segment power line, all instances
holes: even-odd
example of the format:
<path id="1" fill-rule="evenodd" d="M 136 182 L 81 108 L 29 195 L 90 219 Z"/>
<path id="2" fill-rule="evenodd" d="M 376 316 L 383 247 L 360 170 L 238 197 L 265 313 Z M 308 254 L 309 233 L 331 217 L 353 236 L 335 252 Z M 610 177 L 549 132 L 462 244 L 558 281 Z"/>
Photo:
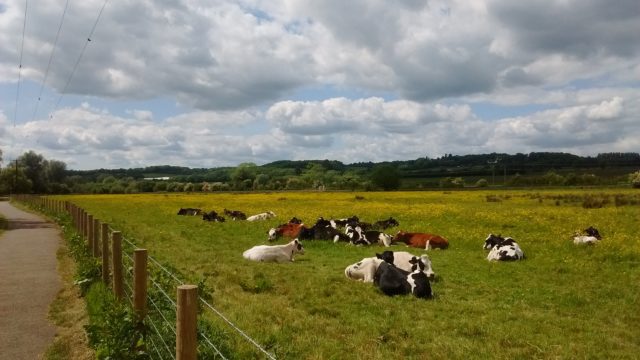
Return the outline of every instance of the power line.
<path id="1" fill-rule="evenodd" d="M 54 107 L 53 112 L 57 109 L 65 93 L 82 58 L 91 39 L 103 12 L 109 0 L 105 0 L 102 7 L 90 32 L 87 38 L 78 58 L 66 83 Z"/>
<path id="2" fill-rule="evenodd" d="M 14 131 L 14 137 L 15 135 L 15 130 L 18 108 L 19 98 L 20 94 L 21 78 L 21 73 L 23 56 L 24 48 L 26 24 L 27 18 L 28 0 L 25 0 L 25 8 L 23 24 L 22 35 L 22 40 L 20 50 L 19 63 L 18 78 L 16 94 L 16 100 L 15 105 L 13 125 Z"/>
<path id="3" fill-rule="evenodd" d="M 59 25 L 53 46 L 48 62 L 44 77 L 39 91 L 37 100 L 36 104 L 32 118 L 32 122 L 35 118 L 37 113 L 43 90 L 45 84 L 47 80 L 50 68 L 57 44 L 61 30 L 64 21 L 68 6 L 70 0 L 66 0 L 64 8 Z"/>

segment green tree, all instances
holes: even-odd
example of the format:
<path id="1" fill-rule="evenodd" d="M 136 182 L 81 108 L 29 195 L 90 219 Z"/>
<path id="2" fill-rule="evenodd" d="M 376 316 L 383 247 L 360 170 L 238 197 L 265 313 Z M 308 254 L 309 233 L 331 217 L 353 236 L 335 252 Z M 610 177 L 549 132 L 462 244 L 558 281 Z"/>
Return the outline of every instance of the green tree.
<path id="1" fill-rule="evenodd" d="M 22 169 L 9 166 L 1 170 L 0 171 L 0 193 L 4 194 L 13 193 L 30 193 L 32 189 L 32 185 L 31 181 L 27 178 Z"/>
<path id="2" fill-rule="evenodd" d="M 64 162 L 56 160 L 48 160 L 45 167 L 46 169 L 46 176 L 49 182 L 54 183 L 61 183 L 65 181 L 66 175 L 67 166 Z"/>
<path id="3" fill-rule="evenodd" d="M 253 188 L 256 189 L 263 189 L 267 188 L 268 183 L 269 185 L 270 177 L 266 174 L 258 174 L 255 179 L 253 184 Z"/>
<path id="4" fill-rule="evenodd" d="M 372 171 L 371 178 L 372 183 L 377 187 L 381 188 L 386 191 L 392 190 L 396 190 L 400 187 L 401 181 L 399 172 L 396 167 L 389 165 L 383 165 L 378 167 L 377 167 Z"/>
<path id="5" fill-rule="evenodd" d="M 318 163 L 310 163 L 305 170 L 301 176 L 301 178 L 305 183 L 314 188 L 318 188 L 325 185 L 325 178 L 326 170 L 324 166 Z"/>
<path id="6" fill-rule="evenodd" d="M 638 171 L 629 175 L 629 180 L 633 188 L 640 188 L 640 171 Z"/>
<path id="7" fill-rule="evenodd" d="M 249 180 L 250 182 L 249 188 L 251 187 L 256 176 L 257 170 L 256 164 L 252 163 L 242 163 L 235 168 L 232 172 L 230 176 L 233 184 L 236 189 L 244 190 L 246 186 L 246 181 Z"/>
<path id="8" fill-rule="evenodd" d="M 32 151 L 28 151 L 21 156 L 18 160 L 19 166 L 23 169 L 25 176 L 32 182 L 32 191 L 36 193 L 46 193 L 48 190 L 48 181 L 46 175 L 46 161 L 43 156 Z"/>

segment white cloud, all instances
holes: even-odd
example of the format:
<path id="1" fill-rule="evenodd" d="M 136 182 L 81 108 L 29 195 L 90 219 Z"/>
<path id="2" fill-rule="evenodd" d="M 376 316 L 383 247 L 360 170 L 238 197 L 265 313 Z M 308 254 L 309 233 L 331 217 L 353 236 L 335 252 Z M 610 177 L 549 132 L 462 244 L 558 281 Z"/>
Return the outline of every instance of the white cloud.
<path id="1" fill-rule="evenodd" d="M 623 99 L 620 97 L 615 97 L 609 101 L 604 101 L 598 105 L 593 107 L 587 111 L 587 117 L 590 119 L 613 119 L 618 117 L 622 114 L 623 110 Z"/>
<path id="2" fill-rule="evenodd" d="M 84 44 L 88 47 L 65 94 L 67 100 L 51 119 L 20 118 L 16 130 L 6 131 L 7 116 L 12 117 L 24 12 L 24 1 L 6 0 L 0 13 L 0 125 L 0 145 L 4 150 L 15 140 L 22 150 L 33 147 L 64 159 L 82 158 L 82 167 L 172 163 L 199 166 L 232 165 L 244 161 L 265 162 L 286 158 L 334 158 L 345 161 L 389 160 L 447 153 L 560 150 L 583 153 L 634 148 L 630 136 L 639 134 L 632 115 L 638 113 L 639 58 L 640 8 L 635 0 L 622 0 L 614 6 L 606 1 L 553 0 L 527 4 L 504 0 L 405 0 L 392 3 L 383 0 L 325 1 L 318 2 L 285 0 L 177 1 L 126 0 L 108 3 L 90 43 L 86 40 L 103 0 L 71 1 L 45 86 L 47 94 L 56 98 L 65 85 Z M 35 89 L 43 79 L 64 2 L 46 0 L 29 7 L 21 76 L 26 79 L 19 105 L 33 105 Z M 491 122 L 472 110 L 481 103 L 496 107 Z M 186 112 L 165 114 L 157 103 L 167 100 Z M 531 109 L 509 118 L 498 111 L 515 107 Z"/>

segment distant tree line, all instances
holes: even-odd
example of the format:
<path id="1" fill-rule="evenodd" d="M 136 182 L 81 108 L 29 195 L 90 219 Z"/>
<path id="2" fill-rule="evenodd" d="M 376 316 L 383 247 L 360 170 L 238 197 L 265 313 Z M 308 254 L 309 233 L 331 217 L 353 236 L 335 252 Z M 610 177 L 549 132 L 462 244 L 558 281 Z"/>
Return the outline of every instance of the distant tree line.
<path id="1" fill-rule="evenodd" d="M 583 157 L 571 154 L 548 152 L 510 155 L 506 154 L 455 155 L 449 154 L 433 159 L 426 157 L 413 160 L 375 163 L 367 162 L 348 164 L 333 160 L 277 161 L 259 166 L 253 163 L 242 163 L 235 167 L 205 168 L 192 168 L 166 165 L 141 168 L 119 169 L 69 170 L 64 162 L 46 159 L 41 155 L 30 150 L 11 163 L 2 163 L 2 153 L 0 150 L 0 164 L 4 165 L 0 170 L 0 194 L 13 193 L 114 193 L 245 191 L 297 190 L 380 190 L 506 186 L 590 186 L 640 182 L 640 153 L 605 153 L 592 157 Z"/>

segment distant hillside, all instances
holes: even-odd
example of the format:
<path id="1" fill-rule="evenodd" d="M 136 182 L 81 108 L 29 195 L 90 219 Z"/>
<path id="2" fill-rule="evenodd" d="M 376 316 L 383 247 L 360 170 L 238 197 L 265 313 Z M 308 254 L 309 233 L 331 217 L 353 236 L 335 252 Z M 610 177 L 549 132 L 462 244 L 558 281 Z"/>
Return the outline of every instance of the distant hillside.
<path id="1" fill-rule="evenodd" d="M 573 172 L 580 173 L 591 173 L 601 176 L 616 176 L 640 169 L 640 153 L 603 153 L 593 157 L 589 156 L 585 157 L 562 152 L 534 152 L 527 154 L 511 154 L 497 153 L 470 155 L 457 155 L 447 154 L 438 158 L 423 157 L 413 160 L 381 162 L 363 162 L 347 164 L 334 160 L 281 160 L 258 166 L 251 163 L 252 171 L 275 177 L 297 176 L 314 167 L 322 171 L 340 173 L 350 172 L 363 176 L 380 166 L 391 166 L 396 169 L 400 177 L 407 180 L 425 178 L 464 177 L 511 176 L 517 174 L 524 176 L 545 174 L 550 171 L 562 173 Z M 231 180 L 236 167 L 196 168 L 163 165 L 129 169 L 100 169 L 84 171 L 68 170 L 66 175 L 80 177 L 88 181 L 98 181 L 107 176 L 137 179 L 167 177 L 177 181 L 200 182 L 227 182 Z"/>

